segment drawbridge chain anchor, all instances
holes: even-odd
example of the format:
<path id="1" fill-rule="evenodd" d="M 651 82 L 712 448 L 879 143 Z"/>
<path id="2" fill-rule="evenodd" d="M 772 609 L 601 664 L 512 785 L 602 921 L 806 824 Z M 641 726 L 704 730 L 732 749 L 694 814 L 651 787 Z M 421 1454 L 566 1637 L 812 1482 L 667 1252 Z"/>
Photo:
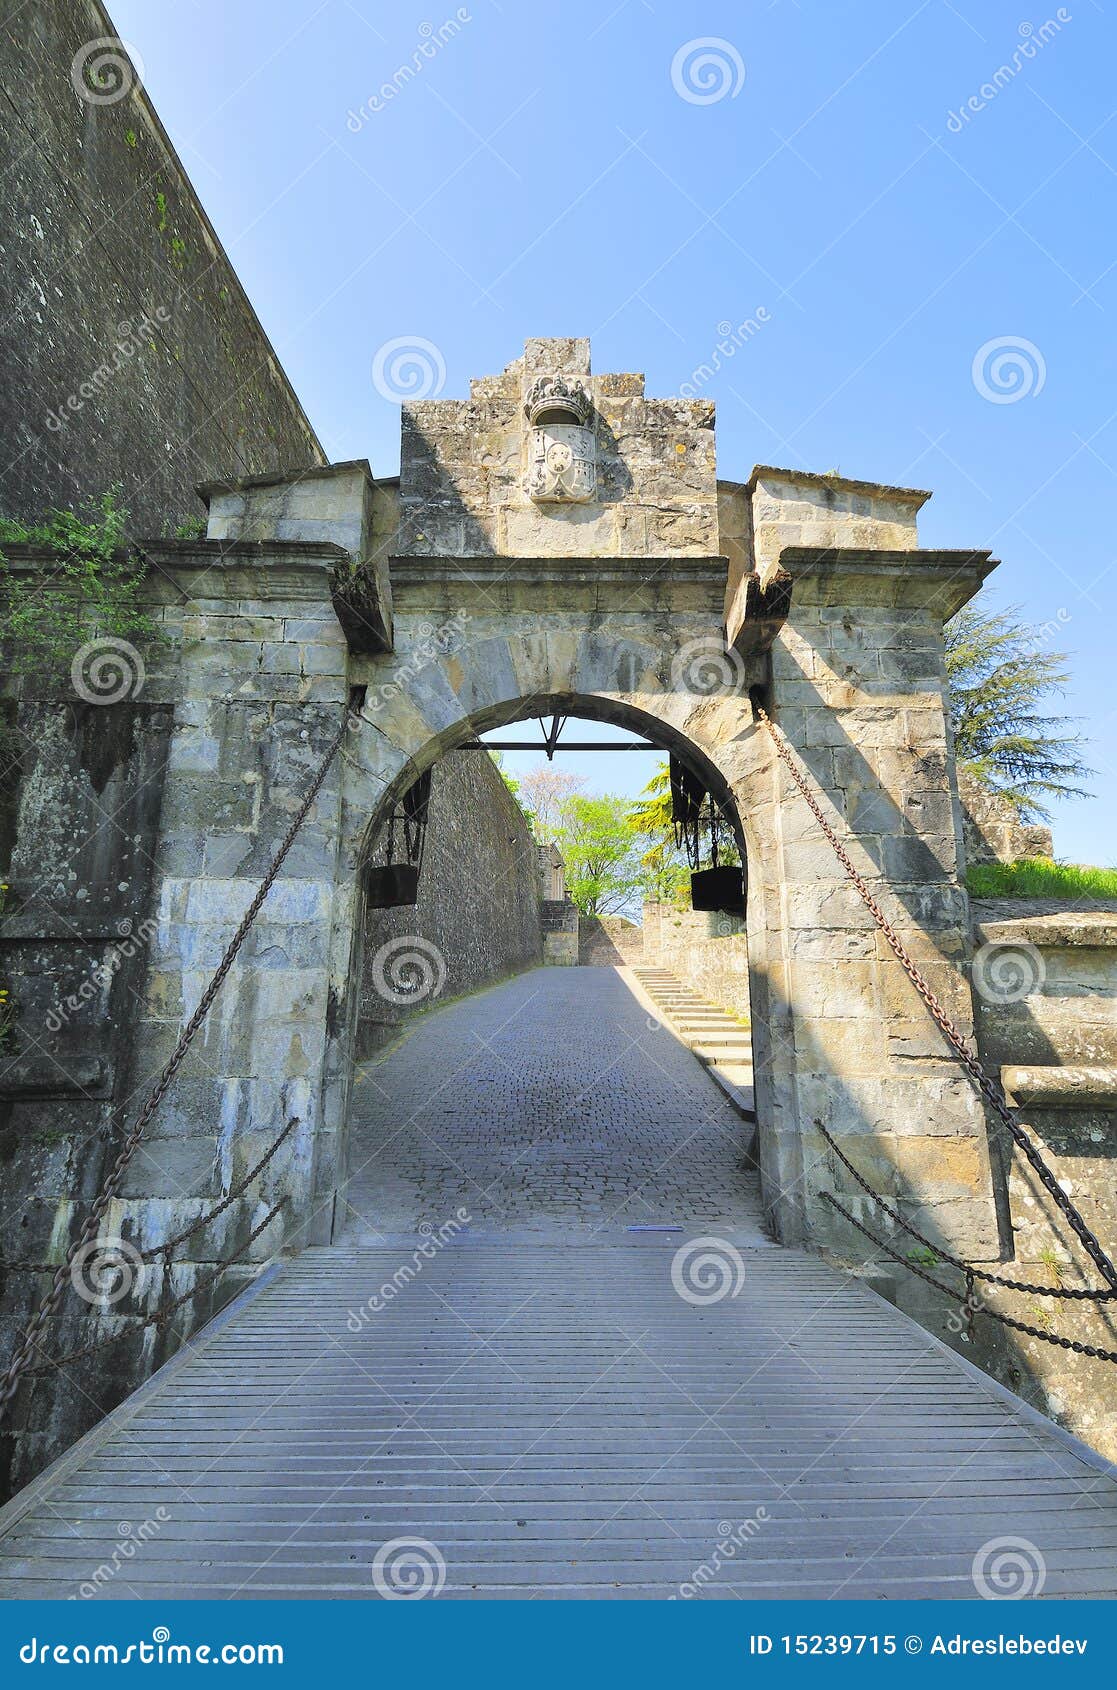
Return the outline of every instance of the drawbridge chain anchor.
<path id="1" fill-rule="evenodd" d="M 772 722 L 761 698 L 754 691 L 753 706 L 769 735 L 779 758 L 783 762 L 854 887 L 933 1018 L 980 1091 L 1037 1173 L 1042 1184 L 1109 1286 L 1117 1291 L 1117 1269 L 1069 1196 L 1064 1191 L 998 1088 L 974 1055 L 963 1036 L 916 965 L 825 816 L 810 786 L 793 758 L 785 738 Z"/>
<path id="2" fill-rule="evenodd" d="M 288 830 L 233 937 L 114 1162 L 80 1230 L 57 1269 L 51 1285 L 28 1324 L 0 1380 L 0 1420 L 6 1414 L 24 1373 L 29 1369 L 42 1329 L 60 1305 L 76 1253 L 95 1238 L 105 1212 L 117 1194 L 125 1171 L 226 978 L 294 842 L 359 711 L 363 695 L 361 689 L 352 690 L 347 701 L 344 718 Z"/>

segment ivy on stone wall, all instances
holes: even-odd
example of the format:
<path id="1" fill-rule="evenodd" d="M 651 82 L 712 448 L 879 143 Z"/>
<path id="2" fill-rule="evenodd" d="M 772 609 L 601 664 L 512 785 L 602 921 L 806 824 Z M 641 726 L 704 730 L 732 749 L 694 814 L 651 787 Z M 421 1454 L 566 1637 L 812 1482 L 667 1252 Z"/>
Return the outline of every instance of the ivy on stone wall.
<path id="1" fill-rule="evenodd" d="M 145 567 L 125 544 L 128 511 L 121 506 L 121 490 L 115 487 L 78 510 L 51 509 L 37 525 L 0 518 L 0 639 L 9 673 L 53 679 L 68 673 L 75 654 L 92 635 L 121 640 L 160 638 L 159 625 L 140 603 Z M 14 569 L 2 549 L 5 544 L 33 546 L 51 554 L 51 561 L 36 572 Z"/>

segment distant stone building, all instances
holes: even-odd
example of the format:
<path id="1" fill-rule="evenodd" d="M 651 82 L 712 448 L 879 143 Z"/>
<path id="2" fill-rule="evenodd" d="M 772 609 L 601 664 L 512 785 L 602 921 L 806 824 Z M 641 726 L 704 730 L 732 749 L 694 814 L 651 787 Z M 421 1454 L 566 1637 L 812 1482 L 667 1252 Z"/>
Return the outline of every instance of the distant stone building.
<path id="1" fill-rule="evenodd" d="M 543 960 L 547 966 L 571 966 L 579 962 L 579 913 L 566 890 L 564 858 L 557 845 L 551 842 L 537 845 L 542 894 Z"/>
<path id="2" fill-rule="evenodd" d="M 1006 798 L 985 789 L 971 777 L 960 772 L 959 783 L 966 857 L 968 864 L 1036 858 L 1052 858 L 1054 853 L 1052 831 L 1046 825 L 1023 823 L 1016 807 Z"/>
<path id="3" fill-rule="evenodd" d="M 537 848 L 542 894 L 544 902 L 562 902 L 566 897 L 565 870 L 564 858 L 557 845 L 552 842 L 539 844 Z"/>

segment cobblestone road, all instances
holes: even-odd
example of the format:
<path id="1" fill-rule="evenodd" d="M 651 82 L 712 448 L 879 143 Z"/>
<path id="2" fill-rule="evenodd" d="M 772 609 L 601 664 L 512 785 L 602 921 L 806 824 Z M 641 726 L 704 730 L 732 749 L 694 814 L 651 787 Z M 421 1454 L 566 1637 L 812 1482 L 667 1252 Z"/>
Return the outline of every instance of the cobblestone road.
<path id="1" fill-rule="evenodd" d="M 473 1227 L 564 1233 L 621 1230 L 631 1225 L 680 1224 L 689 1230 L 711 1224 L 747 1242 L 761 1242 L 755 1177 L 743 1156 L 749 1129 L 689 1050 L 655 1020 L 621 973 L 609 967 L 539 969 L 443 1009 L 434 1009 L 388 1054 L 362 1066 L 355 1077 L 349 1201 L 355 1241 L 412 1233 L 420 1223 L 440 1224 L 464 1206 Z"/>

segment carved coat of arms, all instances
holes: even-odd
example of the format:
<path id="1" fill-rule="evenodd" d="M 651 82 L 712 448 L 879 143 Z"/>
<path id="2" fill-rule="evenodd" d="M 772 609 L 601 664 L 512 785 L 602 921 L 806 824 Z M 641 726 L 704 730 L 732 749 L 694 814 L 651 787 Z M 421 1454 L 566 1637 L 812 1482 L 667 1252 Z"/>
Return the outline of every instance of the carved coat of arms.
<path id="1" fill-rule="evenodd" d="M 592 401 L 581 382 L 549 374 L 536 380 L 525 399 L 525 412 L 530 426 L 526 490 L 535 503 L 586 502 L 596 497 L 596 448 L 592 422 Z"/>

